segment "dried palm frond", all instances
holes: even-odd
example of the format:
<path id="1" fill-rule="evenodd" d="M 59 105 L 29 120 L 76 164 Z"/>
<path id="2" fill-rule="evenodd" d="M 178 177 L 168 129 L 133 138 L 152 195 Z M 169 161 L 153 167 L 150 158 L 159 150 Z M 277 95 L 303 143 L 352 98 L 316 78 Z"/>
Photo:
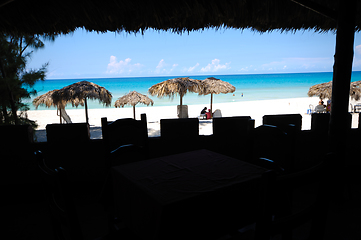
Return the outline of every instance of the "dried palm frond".
<path id="1" fill-rule="evenodd" d="M 210 77 L 203 80 L 204 85 L 204 89 L 201 95 L 216 94 L 225 93 L 223 94 L 229 93 L 233 93 L 236 89 L 234 86 L 229 83 L 213 77 Z"/>
<path id="2" fill-rule="evenodd" d="M 117 108 L 118 107 L 124 107 L 125 105 L 129 105 L 133 106 L 133 118 L 136 119 L 135 114 L 135 104 L 136 106 L 139 102 L 148 106 L 151 105 L 153 106 L 154 103 L 152 99 L 151 99 L 147 96 L 139 93 L 135 91 L 133 91 L 121 97 L 116 101 L 114 106 Z"/>
<path id="3" fill-rule="evenodd" d="M 308 95 L 309 97 L 316 96 L 320 97 L 322 99 L 331 99 L 332 95 L 332 81 L 330 81 L 330 82 L 318 84 L 311 87 L 310 88 L 308 92 Z M 350 95 L 351 99 L 353 99 L 357 101 L 360 100 L 361 96 L 361 90 L 360 85 L 361 87 L 361 81 L 354 81 L 356 82 L 351 82 L 350 87 Z"/>
<path id="4" fill-rule="evenodd" d="M 201 81 L 193 79 L 190 79 L 189 77 L 186 77 L 182 78 L 176 78 L 167 80 L 160 83 L 156 84 L 149 88 L 148 92 L 153 96 L 157 96 L 161 98 L 165 96 L 172 98 L 176 95 L 178 94 L 182 97 L 188 92 L 197 92 L 202 91 L 203 88 L 201 86 Z"/>
<path id="5" fill-rule="evenodd" d="M 86 81 L 82 81 L 70 85 L 63 88 L 59 90 L 53 94 L 54 102 L 56 103 L 64 101 L 67 102 L 71 102 L 74 106 L 83 105 L 86 99 L 98 99 L 100 103 L 104 103 L 107 107 L 111 105 L 112 96 L 110 92 L 103 87 L 100 86 L 91 82 Z"/>
<path id="6" fill-rule="evenodd" d="M 54 103 L 52 95 L 53 95 L 54 91 L 55 92 L 59 90 L 51 90 L 46 93 L 35 98 L 32 102 L 36 109 L 37 109 L 39 105 L 44 105 L 49 108 L 53 106 L 55 107 L 59 107 Z M 62 102 L 61 104 L 63 104 Z"/>
<path id="7" fill-rule="evenodd" d="M 63 88 L 53 93 L 53 100 L 55 104 L 59 104 L 63 102 L 70 102 L 74 106 L 78 107 L 80 105 L 85 106 L 86 121 L 88 124 L 88 116 L 87 99 L 98 99 L 100 103 L 102 103 L 107 106 L 111 105 L 112 96 L 110 92 L 103 87 L 100 86 L 91 82 L 86 81 L 82 81 L 70 85 Z"/>
<path id="8" fill-rule="evenodd" d="M 116 101 L 114 106 L 117 107 L 124 107 L 125 105 L 129 105 L 134 106 L 140 103 L 144 104 L 148 106 L 151 104 L 153 106 L 154 103 L 152 99 L 151 99 L 145 95 L 139 93 L 135 91 L 133 91 L 121 97 Z"/>

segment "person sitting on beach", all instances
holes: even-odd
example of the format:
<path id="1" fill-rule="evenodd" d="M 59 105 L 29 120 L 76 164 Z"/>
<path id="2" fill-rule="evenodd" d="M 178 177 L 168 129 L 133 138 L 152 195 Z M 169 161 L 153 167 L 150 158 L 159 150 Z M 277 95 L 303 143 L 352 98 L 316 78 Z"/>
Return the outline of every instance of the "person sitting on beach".
<path id="1" fill-rule="evenodd" d="M 326 106 L 323 101 L 324 100 L 320 100 L 319 103 L 319 105 L 322 105 L 323 107 L 327 107 Z"/>
<path id="2" fill-rule="evenodd" d="M 201 112 L 200 114 L 203 115 L 201 114 L 206 114 L 207 108 L 208 107 L 204 107 L 204 108 Z"/>
<path id="3" fill-rule="evenodd" d="M 212 114 L 210 109 L 207 110 L 209 111 L 205 113 L 206 115 L 206 119 L 211 119 Z"/>

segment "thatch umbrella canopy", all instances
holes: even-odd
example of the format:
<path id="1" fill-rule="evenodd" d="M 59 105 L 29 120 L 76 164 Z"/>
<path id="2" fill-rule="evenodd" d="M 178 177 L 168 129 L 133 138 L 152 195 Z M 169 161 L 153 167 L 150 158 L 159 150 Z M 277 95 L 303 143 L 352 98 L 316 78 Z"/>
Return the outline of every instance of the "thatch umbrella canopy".
<path id="1" fill-rule="evenodd" d="M 133 118 L 136 119 L 135 110 L 135 104 L 136 106 L 139 102 L 148 106 L 150 105 L 153 106 L 154 102 L 154 101 L 147 96 L 139 93 L 135 91 L 133 91 L 121 97 L 116 101 L 114 105 L 116 108 L 119 107 L 124 107 L 125 105 L 129 105 L 133 106 Z"/>
<path id="2" fill-rule="evenodd" d="M 57 90 L 51 90 L 46 93 L 39 96 L 34 99 L 33 100 L 32 102 L 36 109 L 37 109 L 39 105 L 44 105 L 49 108 L 53 106 L 59 108 L 60 106 L 64 106 L 65 108 L 65 104 L 60 102 L 59 105 L 55 104 L 52 97 L 54 92 L 59 91 Z"/>
<path id="3" fill-rule="evenodd" d="M 182 78 L 176 78 L 167 80 L 156 84 L 149 88 L 148 92 L 153 96 L 158 96 L 159 98 L 168 97 L 173 99 L 175 95 L 179 94 L 180 98 L 180 107 L 181 113 L 180 112 L 181 117 L 182 115 L 183 96 L 188 92 L 201 92 L 203 88 L 202 86 L 202 82 L 200 80 L 190 79 L 189 77 L 186 77 Z"/>
<path id="4" fill-rule="evenodd" d="M 201 95 L 206 95 L 211 94 L 211 101 L 210 105 L 211 113 L 213 113 L 212 108 L 213 98 L 213 94 L 218 94 L 222 93 L 224 94 L 229 93 L 233 93 L 236 89 L 234 86 L 229 83 L 213 77 L 210 77 L 203 80 L 203 88 L 202 92 L 198 93 Z"/>
<path id="5" fill-rule="evenodd" d="M 64 118 L 64 120 L 68 122 L 71 121 L 65 110 L 65 107 L 67 103 L 66 101 L 62 101 L 55 103 L 54 101 L 53 94 L 60 90 L 51 90 L 46 93 L 39 96 L 32 100 L 34 101 L 32 102 L 36 109 L 37 109 L 39 105 L 44 105 L 49 108 L 53 106 L 57 108 L 57 113 L 59 117 L 60 115 L 60 123 L 62 123 L 62 118 Z M 82 104 L 83 106 L 83 103 L 79 103 Z"/>
<path id="6" fill-rule="evenodd" d="M 102 103 L 107 106 L 111 105 L 112 96 L 110 92 L 103 87 L 100 86 L 91 82 L 86 81 L 82 81 L 70 85 L 63 88 L 53 93 L 53 96 L 55 104 L 62 102 L 71 102 L 73 106 L 77 107 L 84 104 L 85 108 L 86 117 L 86 121 L 88 124 L 88 114 L 87 99 L 98 99 L 100 103 Z"/>
<path id="7" fill-rule="evenodd" d="M 320 97 L 320 99 L 331 99 L 332 95 L 332 81 L 325 83 L 317 84 L 309 88 L 308 95 L 309 97 L 316 96 Z M 356 101 L 360 100 L 361 96 L 361 90 L 360 85 L 361 87 L 361 81 L 354 81 L 356 82 L 351 82 L 350 87 L 350 97 Z"/>

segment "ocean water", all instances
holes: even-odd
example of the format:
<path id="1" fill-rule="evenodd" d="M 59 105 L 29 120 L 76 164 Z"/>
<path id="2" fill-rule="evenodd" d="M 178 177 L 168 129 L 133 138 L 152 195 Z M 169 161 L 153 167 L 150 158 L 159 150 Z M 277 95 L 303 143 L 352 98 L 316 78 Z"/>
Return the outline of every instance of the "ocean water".
<path id="1" fill-rule="evenodd" d="M 307 97 L 308 90 L 312 85 L 332 81 L 332 72 L 323 72 L 321 73 L 302 73 L 280 74 L 259 74 L 225 75 L 181 76 L 201 80 L 212 76 L 228 82 L 237 88 L 234 93 L 213 95 L 213 103 L 218 103 L 246 101 L 292 98 Z M 89 81 L 104 87 L 112 93 L 113 98 L 111 107 L 113 107 L 116 100 L 120 97 L 132 91 L 136 91 L 149 96 L 154 102 L 154 106 L 167 106 L 179 104 L 179 96 L 175 96 L 174 99 L 166 97 L 160 98 L 148 94 L 148 89 L 153 85 L 158 83 L 178 76 L 169 76 L 165 77 L 147 77 L 125 78 L 62 79 L 52 80 L 50 79 L 36 83 L 34 87 L 38 92 L 37 96 L 45 93 L 50 90 L 59 89 L 73 83 L 85 80 Z M 200 96 L 195 93 L 187 93 L 183 99 L 183 105 L 203 104 L 207 107 L 210 102 L 210 95 Z M 88 107 L 92 109 L 105 107 L 96 100 L 88 101 Z M 361 80 L 361 71 L 353 72 L 351 81 L 356 81 Z M 31 103 L 35 96 L 28 100 L 30 110 L 36 109 Z M 43 106 L 39 106 L 39 110 L 50 109 Z M 73 108 L 70 103 L 66 109 Z M 145 106 L 141 104 L 136 106 Z M 80 106 L 77 108 L 84 108 Z"/>

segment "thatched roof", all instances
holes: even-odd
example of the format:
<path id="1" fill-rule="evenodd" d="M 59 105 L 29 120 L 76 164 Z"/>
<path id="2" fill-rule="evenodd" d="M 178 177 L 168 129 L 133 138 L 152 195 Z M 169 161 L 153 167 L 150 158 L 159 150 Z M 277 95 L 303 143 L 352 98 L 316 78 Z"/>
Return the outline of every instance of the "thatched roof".
<path id="1" fill-rule="evenodd" d="M 67 101 L 54 101 L 54 94 L 55 94 L 60 90 L 51 90 L 46 93 L 39 96 L 34 99 L 33 100 L 33 104 L 36 108 L 37 109 L 39 105 L 44 105 L 49 108 L 53 106 L 58 108 L 59 109 L 64 109 L 67 103 L 72 103 L 73 107 L 74 105 L 78 106 L 79 104 L 82 106 L 84 106 L 84 100 L 82 99 L 70 99 Z"/>
<path id="2" fill-rule="evenodd" d="M 51 90 L 44 94 L 39 96 L 34 99 L 33 100 L 33 104 L 36 108 L 37 109 L 39 105 L 44 105 L 49 108 L 53 106 L 56 107 L 58 107 L 59 106 L 55 104 L 52 96 L 54 92 L 59 91 L 57 90 Z M 64 104 L 59 104 L 62 105 L 66 105 Z"/>
<path id="3" fill-rule="evenodd" d="M 308 95 L 309 97 L 316 96 L 320 97 L 322 99 L 331 99 L 332 95 L 332 81 L 330 81 L 330 82 L 318 84 L 311 87 L 310 88 L 308 92 Z M 360 85 L 361 87 L 361 81 L 354 81 L 356 82 L 351 82 L 350 87 L 350 96 L 351 98 L 356 100 L 356 101 L 360 100 L 361 96 L 361 90 Z"/>
<path id="4" fill-rule="evenodd" d="M 124 107 L 125 105 L 129 105 L 134 106 L 140 103 L 144 104 L 148 106 L 151 105 L 153 106 L 154 103 L 152 99 L 151 99 L 145 95 L 139 93 L 135 91 L 133 91 L 121 97 L 116 101 L 114 106 L 117 108 L 118 107 Z"/>
<path id="5" fill-rule="evenodd" d="M 153 86 L 149 88 L 148 92 L 153 96 L 157 96 L 161 98 L 165 96 L 172 98 L 176 95 L 179 94 L 181 97 L 185 95 L 188 91 L 191 92 L 198 92 L 202 91 L 201 82 L 200 80 L 190 79 L 189 77 L 186 77 L 182 78 L 176 78 L 167 80 L 154 85 Z"/>
<path id="6" fill-rule="evenodd" d="M 304 7 L 294 2 L 305 2 L 300 0 L 207 0 L 187 0 L 171 1 L 155 0 L 149 1 L 131 0 L 81 0 L 77 1 L 69 0 L 36 0 L 9 0 L 0 2 L 0 32 L 7 33 L 48 34 L 69 33 L 81 27 L 89 31 L 105 32 L 110 31 L 121 31 L 135 33 L 142 32 L 150 28 L 157 30 L 167 30 L 179 33 L 207 28 L 220 28 L 251 29 L 262 32 L 276 30 L 288 31 L 299 30 L 332 31 L 336 30 L 336 22 L 333 18 L 337 18 L 338 0 L 314 0 L 310 1 L 313 8 L 321 14 Z M 356 30 L 360 32 L 361 24 L 361 14 L 356 16 Z M 359 4 L 357 13 L 361 12 L 361 5 Z M 322 16 L 327 14 L 329 17 Z"/>
<path id="7" fill-rule="evenodd" d="M 71 102 L 73 106 L 84 105 L 84 99 L 98 99 L 99 101 L 107 106 L 111 105 L 112 96 L 110 92 L 103 87 L 100 86 L 91 82 L 86 81 L 82 81 L 70 85 L 63 88 L 53 93 L 53 98 L 55 103 L 63 101 L 67 102 Z"/>
<path id="8" fill-rule="evenodd" d="M 223 94 L 229 93 L 233 93 L 236 89 L 234 86 L 229 83 L 213 77 L 208 77 L 210 78 L 207 78 L 202 81 L 204 86 L 204 88 L 201 94 L 203 95 L 214 94 L 225 93 Z"/>

